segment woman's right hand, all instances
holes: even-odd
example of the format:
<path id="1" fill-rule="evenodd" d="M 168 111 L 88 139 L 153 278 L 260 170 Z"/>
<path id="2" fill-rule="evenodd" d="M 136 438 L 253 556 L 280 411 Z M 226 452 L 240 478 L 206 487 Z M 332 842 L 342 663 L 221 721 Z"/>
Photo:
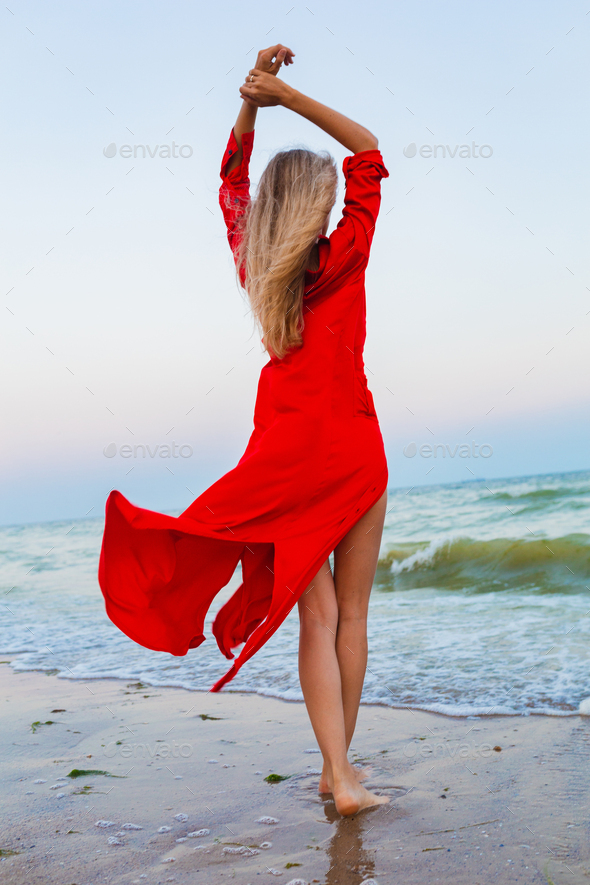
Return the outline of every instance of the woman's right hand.
<path id="1" fill-rule="evenodd" d="M 282 80 L 270 73 L 253 68 L 248 74 L 244 83 L 240 88 L 241 97 L 249 104 L 256 107 L 263 107 L 276 106 L 282 104 L 291 88 Z"/>

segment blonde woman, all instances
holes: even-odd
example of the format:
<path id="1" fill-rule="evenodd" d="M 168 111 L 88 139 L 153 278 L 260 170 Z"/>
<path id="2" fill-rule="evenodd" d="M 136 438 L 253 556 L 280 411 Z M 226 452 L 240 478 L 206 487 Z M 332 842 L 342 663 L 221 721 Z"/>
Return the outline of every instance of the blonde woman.
<path id="1" fill-rule="evenodd" d="M 206 490 L 177 518 L 136 507 L 116 490 L 108 497 L 99 575 L 108 615 L 123 632 L 145 647 L 181 656 L 204 642 L 204 618 L 217 592 L 227 584 L 240 561 L 243 583 L 217 614 L 212 628 L 220 650 L 233 664 L 211 689 L 218 692 L 265 643 L 297 603 L 300 620 L 299 677 L 309 717 L 324 760 L 318 791 L 332 794 L 338 811 L 344 816 L 390 800 L 363 788 L 364 774 L 350 764 L 347 754 L 355 729 L 367 662 L 367 615 L 386 511 L 388 471 L 380 428 L 364 372 L 365 314 L 364 278 L 380 204 L 380 181 L 388 175 L 375 136 L 363 126 L 295 90 L 277 76 L 282 64 L 293 64 L 294 52 L 279 44 L 261 52 L 240 89 L 242 105 L 222 159 L 220 201 L 239 281 L 245 289 L 269 359 L 260 374 L 251 438 L 237 466 Z M 352 153 L 342 161 L 346 186 L 343 214 L 329 238 L 327 232 L 338 184 L 336 163 L 328 153 L 294 149 L 277 152 L 264 169 L 254 199 L 250 198 L 249 166 L 258 109 L 280 105 L 310 120 Z M 334 552 L 334 572 L 328 558 Z"/>

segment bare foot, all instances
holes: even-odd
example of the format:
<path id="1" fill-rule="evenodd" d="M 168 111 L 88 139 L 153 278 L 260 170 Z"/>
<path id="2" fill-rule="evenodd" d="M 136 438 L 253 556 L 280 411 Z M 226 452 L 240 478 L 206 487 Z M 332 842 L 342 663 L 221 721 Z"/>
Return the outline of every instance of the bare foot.
<path id="1" fill-rule="evenodd" d="M 324 792 L 332 792 L 337 810 L 343 816 L 352 815 L 363 809 L 374 806 L 389 803 L 389 796 L 380 796 L 365 789 L 359 781 L 359 774 L 361 779 L 367 776 L 364 771 L 360 771 L 349 764 L 348 768 L 341 777 L 334 782 L 331 777 L 327 778 L 325 786 L 329 788 Z"/>
<path id="2" fill-rule="evenodd" d="M 331 793 L 331 790 L 326 772 L 325 766 L 324 764 L 319 782 L 318 789 L 318 793 Z M 367 768 L 356 768 L 355 766 L 351 766 L 356 777 L 359 782 L 367 779 L 370 775 L 370 770 Z"/>
<path id="3" fill-rule="evenodd" d="M 389 797 L 385 796 L 380 796 L 367 790 L 355 779 L 351 779 L 350 781 L 342 782 L 334 786 L 333 793 L 337 811 L 343 816 L 347 816 L 352 815 L 363 809 L 370 807 L 389 803 Z"/>

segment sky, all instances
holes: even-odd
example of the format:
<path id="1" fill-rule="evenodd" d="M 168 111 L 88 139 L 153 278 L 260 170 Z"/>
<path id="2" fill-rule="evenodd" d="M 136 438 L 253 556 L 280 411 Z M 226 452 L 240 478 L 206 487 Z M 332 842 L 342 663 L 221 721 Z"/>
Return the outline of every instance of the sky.
<path id="1" fill-rule="evenodd" d="M 385 441 L 391 488 L 589 468 L 590 259 L 587 95 L 590 18 L 587 2 L 411 3 L 353 2 L 271 3 L 121 2 L 10 2 L 0 13 L 3 139 L 2 147 L 2 435 L 0 523 L 9 524 L 102 515 L 109 489 L 117 488 L 135 504 L 155 510 L 180 510 L 237 463 L 249 440 L 259 372 L 267 360 L 235 275 L 218 198 L 220 161 L 241 103 L 239 89 L 259 50 L 280 42 L 295 51 L 295 63 L 280 74 L 294 87 L 364 125 L 376 135 L 388 172 L 367 275 L 367 375 Z M 253 188 L 273 152 L 295 146 L 329 150 L 340 167 L 339 193 L 328 233 L 336 226 L 343 205 L 345 148 L 308 121 L 281 107 L 259 109 L 251 165 Z"/>

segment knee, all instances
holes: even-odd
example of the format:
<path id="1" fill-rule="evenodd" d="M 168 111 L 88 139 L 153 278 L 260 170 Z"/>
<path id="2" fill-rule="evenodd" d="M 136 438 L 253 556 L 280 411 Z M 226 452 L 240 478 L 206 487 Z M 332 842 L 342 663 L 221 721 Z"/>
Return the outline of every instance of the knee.
<path id="1" fill-rule="evenodd" d="M 335 633 L 338 623 L 338 610 L 336 604 L 331 604 L 325 601 L 306 599 L 304 596 L 299 603 L 299 612 L 300 624 L 302 629 L 312 629 L 319 624 L 322 628 L 329 627 Z"/>
<path id="2" fill-rule="evenodd" d="M 318 627 L 324 628 L 328 627 L 334 636 L 336 632 L 338 623 L 338 608 L 333 588 L 326 587 L 324 593 L 312 592 L 301 597 L 298 604 L 301 630 L 312 630 Z"/>
<path id="3" fill-rule="evenodd" d="M 363 630 L 366 632 L 367 626 L 367 612 L 361 607 L 344 607 L 339 610 L 338 615 L 338 624 L 339 628 L 345 628 Z"/>

